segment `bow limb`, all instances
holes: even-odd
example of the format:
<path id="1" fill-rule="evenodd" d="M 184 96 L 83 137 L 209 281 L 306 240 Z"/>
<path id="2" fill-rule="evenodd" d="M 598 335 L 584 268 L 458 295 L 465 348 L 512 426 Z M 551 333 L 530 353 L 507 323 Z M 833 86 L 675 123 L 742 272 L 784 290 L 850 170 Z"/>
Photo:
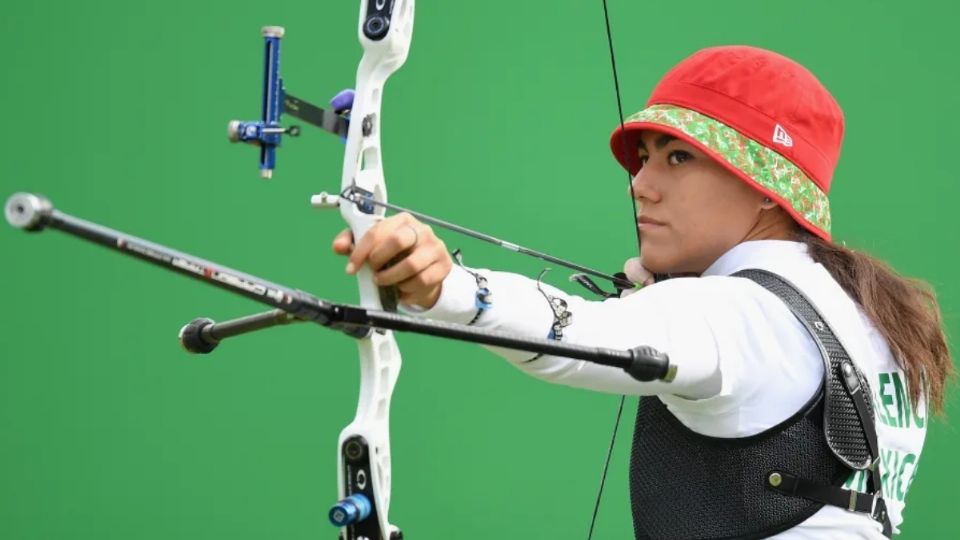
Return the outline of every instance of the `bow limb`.
<path id="1" fill-rule="evenodd" d="M 401 357 L 393 333 L 388 331 L 372 331 L 358 341 L 361 374 L 358 405 L 355 418 L 340 434 L 338 450 L 338 475 L 340 503 L 331 511 L 331 518 L 342 527 L 341 537 L 345 540 L 387 540 L 403 538 L 398 528 L 389 523 L 388 514 L 391 495 L 391 461 L 389 431 L 390 401 L 401 365 Z M 386 202 L 387 194 L 382 165 L 380 140 L 381 100 L 386 79 L 406 61 L 413 28 L 414 0 L 361 0 L 358 33 L 364 52 L 357 71 L 356 91 L 346 143 L 341 189 L 350 187 L 364 191 L 375 200 Z M 383 217 L 382 208 L 340 205 L 341 214 L 352 230 L 355 241 L 359 241 L 373 225 Z M 357 272 L 362 307 L 378 309 L 392 309 L 373 280 L 371 269 L 365 266 Z"/>

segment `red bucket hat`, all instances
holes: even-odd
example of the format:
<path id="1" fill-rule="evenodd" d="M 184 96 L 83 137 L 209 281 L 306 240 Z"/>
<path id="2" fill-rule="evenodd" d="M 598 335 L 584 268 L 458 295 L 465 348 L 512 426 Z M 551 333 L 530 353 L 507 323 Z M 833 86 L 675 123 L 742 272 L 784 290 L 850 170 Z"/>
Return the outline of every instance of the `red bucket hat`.
<path id="1" fill-rule="evenodd" d="M 629 117 L 611 134 L 610 145 L 616 158 L 633 176 L 640 168 L 637 146 L 640 131 L 662 132 L 686 141 L 704 152 L 752 187 L 778 203 L 802 226 L 824 239 L 830 240 L 830 211 L 827 197 L 840 151 L 844 129 L 843 113 L 836 101 L 811 72 L 791 59 L 767 50 L 744 46 L 725 46 L 701 50 L 683 61 L 666 74 L 654 90 L 645 109 Z"/>

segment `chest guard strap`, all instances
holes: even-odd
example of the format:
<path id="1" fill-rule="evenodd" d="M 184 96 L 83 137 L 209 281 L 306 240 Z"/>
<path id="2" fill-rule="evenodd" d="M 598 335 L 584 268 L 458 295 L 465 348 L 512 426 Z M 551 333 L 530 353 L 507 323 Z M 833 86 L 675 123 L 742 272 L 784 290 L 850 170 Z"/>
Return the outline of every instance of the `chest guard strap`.
<path id="1" fill-rule="evenodd" d="M 776 274 L 763 270 L 752 269 L 738 272 L 733 276 L 749 278 L 779 297 L 806 328 L 819 348 L 825 364 L 825 383 L 824 433 L 831 450 L 838 459 L 853 470 L 863 470 L 866 475 L 868 494 L 832 486 L 821 486 L 787 473 L 780 473 L 779 482 L 774 471 L 768 479 L 768 486 L 776 491 L 843 508 L 853 512 L 864 513 L 883 524 L 885 537 L 892 537 L 892 528 L 882 495 L 881 477 L 879 471 L 880 453 L 869 384 L 855 365 L 829 325 L 816 308 L 793 284 Z"/>

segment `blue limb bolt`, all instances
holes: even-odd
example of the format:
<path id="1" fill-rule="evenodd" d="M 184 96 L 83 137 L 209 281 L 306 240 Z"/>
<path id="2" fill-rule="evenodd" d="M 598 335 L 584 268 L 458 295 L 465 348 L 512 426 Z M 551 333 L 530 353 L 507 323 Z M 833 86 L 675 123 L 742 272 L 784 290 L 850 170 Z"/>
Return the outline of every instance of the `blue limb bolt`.
<path id="1" fill-rule="evenodd" d="M 340 527 L 357 523 L 369 517 L 372 509 L 372 505 L 368 498 L 362 494 L 355 494 L 340 501 L 332 507 L 329 513 L 329 519 L 333 525 Z"/>

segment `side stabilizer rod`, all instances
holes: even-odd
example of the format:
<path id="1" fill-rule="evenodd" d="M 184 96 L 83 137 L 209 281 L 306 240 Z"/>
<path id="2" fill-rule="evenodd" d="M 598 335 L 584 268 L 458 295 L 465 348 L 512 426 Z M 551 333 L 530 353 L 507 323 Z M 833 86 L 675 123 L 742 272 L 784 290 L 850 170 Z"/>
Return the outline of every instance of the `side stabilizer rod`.
<path id="1" fill-rule="evenodd" d="M 290 314 L 280 309 L 274 309 L 268 311 L 222 322 L 216 322 L 211 319 L 203 317 L 195 319 L 181 328 L 178 337 L 182 347 L 188 352 L 196 354 L 207 354 L 213 351 L 224 339 L 268 328 L 300 321 Z"/>

